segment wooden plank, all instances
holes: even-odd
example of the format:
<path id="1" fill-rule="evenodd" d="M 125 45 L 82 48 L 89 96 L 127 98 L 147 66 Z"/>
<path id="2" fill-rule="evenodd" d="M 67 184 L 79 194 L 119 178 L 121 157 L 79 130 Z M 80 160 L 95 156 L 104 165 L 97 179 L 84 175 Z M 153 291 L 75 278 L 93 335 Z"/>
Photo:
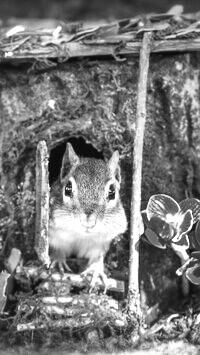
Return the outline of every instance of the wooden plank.
<path id="1" fill-rule="evenodd" d="M 58 61 L 65 61 L 71 58 L 86 57 L 98 57 L 113 56 L 111 57 L 134 55 L 138 55 L 141 48 L 141 42 L 128 42 L 124 44 L 115 44 L 104 43 L 96 41 L 96 44 L 86 44 L 79 42 L 75 42 L 67 43 L 58 48 L 47 47 L 43 47 L 36 49 L 27 51 L 22 49 L 11 51 L 6 48 L 2 51 L 1 49 L 1 62 L 24 61 L 40 60 L 49 59 L 58 59 Z M 200 38 L 194 38 L 196 39 L 184 40 L 158 40 L 153 42 L 151 50 L 151 53 L 183 52 L 200 51 Z"/>

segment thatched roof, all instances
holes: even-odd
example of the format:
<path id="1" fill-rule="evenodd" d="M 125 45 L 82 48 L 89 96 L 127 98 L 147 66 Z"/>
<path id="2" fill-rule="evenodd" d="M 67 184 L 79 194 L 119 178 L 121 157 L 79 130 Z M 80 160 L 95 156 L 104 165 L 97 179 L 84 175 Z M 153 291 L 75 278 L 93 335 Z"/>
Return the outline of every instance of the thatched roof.
<path id="1" fill-rule="evenodd" d="M 140 51 L 142 35 L 148 31 L 153 32 L 153 38 L 151 52 L 155 53 L 161 52 L 200 51 L 200 12 L 188 14 L 183 14 L 183 6 L 177 5 L 166 13 L 160 14 L 153 13 L 125 19 L 112 21 L 86 22 L 68 23 L 56 20 L 12 20 L 1 24 L 0 31 L 0 49 L 1 61 L 38 60 L 44 60 L 47 67 L 55 65 L 55 61 L 63 62 L 71 58 L 79 57 L 112 56 L 119 60 L 124 56 L 136 54 Z"/>

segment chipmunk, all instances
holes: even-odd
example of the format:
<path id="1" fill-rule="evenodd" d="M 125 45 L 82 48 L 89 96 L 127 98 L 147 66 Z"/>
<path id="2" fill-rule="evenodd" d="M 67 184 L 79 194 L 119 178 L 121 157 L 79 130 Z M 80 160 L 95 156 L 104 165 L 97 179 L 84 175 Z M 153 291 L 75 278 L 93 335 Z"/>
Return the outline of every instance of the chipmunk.
<path id="1" fill-rule="evenodd" d="M 85 275 L 92 272 L 93 276 L 91 285 L 94 286 L 96 278 L 100 275 L 105 285 L 106 281 L 106 276 L 104 272 L 104 257 L 109 248 L 111 241 L 120 234 L 125 232 L 127 226 L 127 222 L 124 210 L 119 195 L 121 177 L 119 163 L 119 154 L 116 150 L 108 162 L 92 158 L 78 157 L 70 143 L 67 143 L 66 150 L 63 157 L 59 180 L 51 186 L 50 197 L 49 244 L 53 251 L 54 260 L 53 264 L 57 263 L 61 270 L 71 271 L 66 262 L 66 258 L 74 255 L 79 258 L 84 258 L 88 259 L 88 268 L 81 274 Z"/>

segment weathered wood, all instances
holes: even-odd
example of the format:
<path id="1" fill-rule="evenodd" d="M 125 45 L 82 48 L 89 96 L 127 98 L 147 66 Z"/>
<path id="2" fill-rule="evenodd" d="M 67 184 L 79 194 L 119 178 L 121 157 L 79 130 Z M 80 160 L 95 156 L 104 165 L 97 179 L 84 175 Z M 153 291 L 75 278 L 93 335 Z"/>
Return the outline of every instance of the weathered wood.
<path id="1" fill-rule="evenodd" d="M 131 42 L 125 43 L 122 47 L 118 39 L 111 41 L 115 43 L 104 42 L 106 40 L 98 40 L 94 42 L 86 41 L 83 43 L 76 42 L 68 43 L 59 48 L 48 47 L 40 49 L 40 51 L 36 50 L 27 51 L 27 50 L 12 51 L 4 49 L 5 53 L 1 59 L 2 62 L 8 62 L 24 60 L 32 60 L 57 59 L 62 59 L 63 62 L 71 58 L 84 57 L 112 56 L 115 57 L 117 56 L 138 55 L 140 51 L 142 43 L 141 41 Z M 200 38 L 194 38 L 196 39 L 184 40 L 159 40 L 155 41 L 151 49 L 151 53 L 182 52 L 200 51 Z"/>
<path id="2" fill-rule="evenodd" d="M 43 262 L 44 264 L 49 265 L 50 262 L 49 257 L 49 250 L 48 233 L 49 211 L 49 184 L 48 175 L 49 177 L 48 170 L 48 152 L 47 147 L 45 141 L 40 141 L 37 146 L 36 159 L 36 212 L 35 235 L 35 249 L 37 253 L 39 260 Z"/>
<path id="3" fill-rule="evenodd" d="M 42 61 L 49 59 L 57 59 L 58 62 L 68 60 L 69 58 L 103 56 L 123 56 L 139 54 L 142 44 L 141 36 L 146 32 L 154 32 L 154 43 L 151 48 L 152 53 L 174 52 L 199 51 L 200 47 L 199 13 L 189 14 L 183 14 L 183 7 L 179 7 L 178 12 L 169 12 L 161 14 L 150 14 L 133 18 L 111 21 L 94 21 L 82 23 L 70 23 L 53 20 L 30 20 L 28 21 L 21 19 L 17 21 L 8 23 L 2 26 L 0 35 L 1 39 L 1 62 L 8 62 L 24 60 L 31 61 L 35 60 Z M 55 60 L 51 65 L 56 65 Z"/>
<path id="4" fill-rule="evenodd" d="M 47 329 L 47 325 L 38 320 L 34 320 L 34 321 L 27 323 L 18 324 L 17 327 L 17 331 L 20 332 L 37 330 L 42 329 Z M 49 321 L 48 328 L 52 329 L 63 328 L 72 327 L 73 323 L 73 318 L 69 318 L 69 319 L 65 320 L 67 319 L 54 320 L 50 322 Z M 90 317 L 86 317 L 88 318 L 81 320 L 81 327 L 85 327 L 89 325 L 92 327 L 93 322 L 91 321 Z"/>
<path id="5" fill-rule="evenodd" d="M 152 35 L 151 33 L 144 33 L 143 43 L 140 54 L 139 77 L 138 81 L 137 104 L 135 130 L 133 148 L 133 165 L 132 188 L 131 208 L 130 227 L 130 249 L 129 272 L 128 306 L 128 311 L 130 315 L 134 314 L 138 319 L 138 323 L 140 323 L 141 311 L 140 303 L 139 280 L 139 259 L 138 244 L 141 233 L 141 226 L 142 220 L 140 210 L 141 212 L 141 198 L 142 176 L 142 168 L 143 146 L 144 135 L 146 116 L 146 105 L 147 87 L 147 83 L 149 64 L 150 50 Z"/>

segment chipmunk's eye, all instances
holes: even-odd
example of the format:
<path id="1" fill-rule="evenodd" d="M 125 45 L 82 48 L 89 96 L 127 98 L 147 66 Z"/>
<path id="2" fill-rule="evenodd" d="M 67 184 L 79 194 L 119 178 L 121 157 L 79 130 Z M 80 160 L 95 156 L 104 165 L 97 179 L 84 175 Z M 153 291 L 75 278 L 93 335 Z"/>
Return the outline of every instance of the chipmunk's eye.
<path id="1" fill-rule="evenodd" d="M 114 200 L 115 198 L 115 188 L 114 184 L 111 184 L 109 188 L 108 195 L 108 199 L 110 200 Z"/>
<path id="2" fill-rule="evenodd" d="M 69 180 L 66 185 L 65 187 L 64 194 L 65 192 L 65 196 L 72 197 L 72 182 Z"/>

